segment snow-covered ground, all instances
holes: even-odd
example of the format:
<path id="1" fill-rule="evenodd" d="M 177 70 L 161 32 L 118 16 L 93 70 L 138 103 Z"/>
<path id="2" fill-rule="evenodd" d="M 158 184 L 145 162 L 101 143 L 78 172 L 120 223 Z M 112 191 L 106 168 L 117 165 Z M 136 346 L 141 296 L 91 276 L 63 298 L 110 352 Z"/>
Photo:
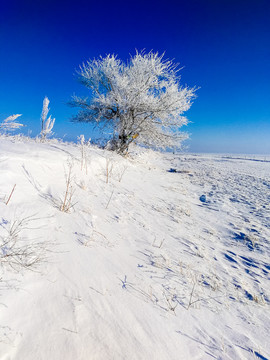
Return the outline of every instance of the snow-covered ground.
<path id="1" fill-rule="evenodd" d="M 39 143 L 0 138 L 0 229 L 1 259 L 0 304 L 0 360 L 42 360 L 169 359 L 270 359 L 269 333 L 270 329 L 270 260 L 270 159 L 266 157 L 211 155 L 163 154 L 134 148 L 129 157 L 125 158 L 93 147 L 86 148 L 83 160 L 80 146 L 55 142 Z M 69 170 L 71 170 L 68 192 L 73 194 L 69 212 L 60 211 L 64 199 Z"/>

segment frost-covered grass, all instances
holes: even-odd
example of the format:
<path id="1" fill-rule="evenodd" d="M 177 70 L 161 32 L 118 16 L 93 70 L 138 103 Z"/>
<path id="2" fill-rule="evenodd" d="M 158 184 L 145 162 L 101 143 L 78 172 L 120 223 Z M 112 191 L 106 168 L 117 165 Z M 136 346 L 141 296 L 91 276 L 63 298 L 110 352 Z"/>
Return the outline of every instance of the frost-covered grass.
<path id="1" fill-rule="evenodd" d="M 52 140 L 46 143 L 38 143 L 22 137 L 4 138 L 0 138 L 0 237 L 1 251 L 0 314 L 0 359 L 9 359 L 71 359 L 269 359 L 270 303 L 269 273 L 270 237 L 270 164 L 267 159 L 234 155 L 162 154 L 134 147 L 127 158 L 94 147 L 69 144 Z M 68 182 L 72 190 L 71 206 L 65 211 L 60 211 L 69 188 Z M 17 184 L 7 205 L 7 200 L 15 184 Z"/>

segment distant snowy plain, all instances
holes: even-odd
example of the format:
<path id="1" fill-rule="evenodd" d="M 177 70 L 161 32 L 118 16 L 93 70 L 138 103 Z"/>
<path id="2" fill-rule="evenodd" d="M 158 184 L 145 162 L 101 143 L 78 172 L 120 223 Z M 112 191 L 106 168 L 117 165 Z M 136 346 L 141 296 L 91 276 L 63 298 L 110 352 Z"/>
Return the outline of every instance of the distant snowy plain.
<path id="1" fill-rule="evenodd" d="M 270 331 L 270 158 L 241 155 L 163 154 L 134 147 L 127 158 L 87 145 L 83 157 L 80 146 L 54 141 L 39 143 L 22 138 L 2 138 L 0 140 L 0 244 L 1 248 L 0 305 L 0 360 L 24 360 L 155 359 L 159 360 L 200 359 L 270 359 L 269 335 Z M 68 212 L 59 211 L 65 195 L 67 173 L 71 167 L 72 206 Z"/>

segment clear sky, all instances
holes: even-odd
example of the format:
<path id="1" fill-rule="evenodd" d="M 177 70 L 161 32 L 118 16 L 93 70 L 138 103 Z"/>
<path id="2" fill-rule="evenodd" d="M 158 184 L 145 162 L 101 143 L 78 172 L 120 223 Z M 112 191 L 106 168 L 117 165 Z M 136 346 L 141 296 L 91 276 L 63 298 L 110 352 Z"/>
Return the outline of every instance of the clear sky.
<path id="1" fill-rule="evenodd" d="M 191 139 L 187 143 L 191 152 L 255 153 L 270 155 L 270 0 L 199 0 L 127 1 L 78 0 L 74 1 L 50 0 L 43 1 L 33 0 L 0 0 L 0 121 L 10 114 L 22 113 L 21 122 L 27 125 L 25 131 L 32 131 L 33 136 L 37 135 L 40 129 L 40 116 L 44 95 L 50 99 L 51 114 L 56 117 L 55 136 L 75 140 L 77 135 L 91 136 L 91 129 L 87 124 L 81 125 L 70 123 L 69 119 L 74 111 L 66 105 L 73 94 L 86 95 L 85 89 L 76 82 L 75 71 L 86 60 L 110 53 L 117 54 L 124 61 L 137 50 L 166 52 L 166 58 L 173 59 L 185 68 L 181 69 L 182 83 L 191 87 L 198 86 L 197 98 L 191 108 L 186 114 L 191 123 L 183 129 L 191 134 Z"/>

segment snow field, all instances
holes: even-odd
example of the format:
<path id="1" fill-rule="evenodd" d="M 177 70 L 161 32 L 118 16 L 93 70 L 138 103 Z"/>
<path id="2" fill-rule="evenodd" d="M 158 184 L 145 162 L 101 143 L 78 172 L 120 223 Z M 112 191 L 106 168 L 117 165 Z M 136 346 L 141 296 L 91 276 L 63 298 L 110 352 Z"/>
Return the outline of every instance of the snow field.
<path id="1" fill-rule="evenodd" d="M 81 146 L 56 142 L 40 143 L 2 139 L 0 141 L 0 239 L 1 243 L 0 322 L 0 358 L 5 359 L 170 359 L 268 359 L 270 355 L 268 333 L 270 329 L 269 302 L 270 175 L 268 162 L 214 155 L 186 155 L 160 154 L 152 151 L 133 149 L 128 159 L 87 145 L 83 159 L 81 156 Z M 67 213 L 59 211 L 67 189 L 66 178 L 71 168 L 72 205 Z M 25 249 L 21 257 L 12 256 L 5 241 L 12 235 L 11 227 L 18 229 L 14 250 Z M 8 205 L 4 204 L 15 183 L 16 187 Z M 170 168 L 178 169 L 176 173 L 168 172 Z"/>

